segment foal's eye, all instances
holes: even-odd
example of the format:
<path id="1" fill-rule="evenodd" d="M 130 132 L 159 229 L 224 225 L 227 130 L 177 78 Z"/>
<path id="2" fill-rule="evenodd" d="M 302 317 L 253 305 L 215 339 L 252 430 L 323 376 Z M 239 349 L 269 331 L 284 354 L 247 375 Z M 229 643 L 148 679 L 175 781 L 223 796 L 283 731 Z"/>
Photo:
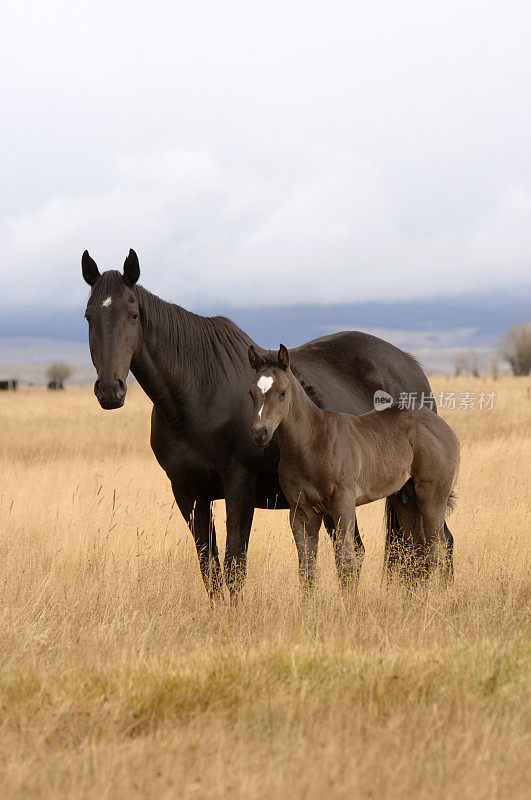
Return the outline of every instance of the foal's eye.
<path id="1" fill-rule="evenodd" d="M 278 397 L 283 398 L 286 396 L 286 390 L 281 390 Z"/>
<path id="2" fill-rule="evenodd" d="M 134 312 L 133 312 L 131 316 L 132 321 L 136 321 L 138 318 L 138 313 Z"/>

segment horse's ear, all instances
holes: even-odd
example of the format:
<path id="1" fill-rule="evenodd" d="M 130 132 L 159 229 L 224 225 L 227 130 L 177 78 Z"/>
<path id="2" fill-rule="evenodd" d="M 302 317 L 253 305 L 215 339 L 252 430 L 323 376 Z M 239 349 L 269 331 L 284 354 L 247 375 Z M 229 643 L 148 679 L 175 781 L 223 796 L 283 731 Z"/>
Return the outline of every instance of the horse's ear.
<path id="1" fill-rule="evenodd" d="M 96 262 L 92 259 L 87 250 L 83 252 L 81 263 L 82 263 L 82 274 L 85 281 L 92 287 L 100 275 Z"/>
<path id="2" fill-rule="evenodd" d="M 140 270 L 138 257 L 136 253 L 133 249 L 130 249 L 129 253 L 124 262 L 123 273 L 123 277 L 126 284 L 130 287 L 134 286 L 138 280 L 140 275 Z"/>
<path id="3" fill-rule="evenodd" d="M 261 363 L 260 357 L 252 345 L 249 347 L 248 354 L 249 362 L 251 367 L 256 370 L 258 369 Z"/>
<path id="4" fill-rule="evenodd" d="M 281 343 L 278 353 L 278 364 L 282 369 L 286 369 L 289 367 L 290 363 L 289 357 L 289 353 L 286 347 Z"/>

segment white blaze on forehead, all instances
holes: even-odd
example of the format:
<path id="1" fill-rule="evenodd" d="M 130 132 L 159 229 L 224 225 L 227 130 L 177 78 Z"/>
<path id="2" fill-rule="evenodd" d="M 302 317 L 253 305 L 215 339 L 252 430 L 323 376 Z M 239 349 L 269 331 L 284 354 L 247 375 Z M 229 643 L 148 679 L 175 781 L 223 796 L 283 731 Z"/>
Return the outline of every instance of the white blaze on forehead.
<path id="1" fill-rule="evenodd" d="M 102 306 L 103 307 L 107 307 L 111 304 L 112 300 L 112 297 L 110 296 L 103 301 Z"/>
<path id="2" fill-rule="evenodd" d="M 262 395 L 269 391 L 274 381 L 273 376 L 261 376 L 257 383 L 257 387 L 262 391 Z"/>
<path id="3" fill-rule="evenodd" d="M 259 419 L 261 419 L 262 412 L 264 407 L 264 405 L 263 403 L 258 413 Z"/>

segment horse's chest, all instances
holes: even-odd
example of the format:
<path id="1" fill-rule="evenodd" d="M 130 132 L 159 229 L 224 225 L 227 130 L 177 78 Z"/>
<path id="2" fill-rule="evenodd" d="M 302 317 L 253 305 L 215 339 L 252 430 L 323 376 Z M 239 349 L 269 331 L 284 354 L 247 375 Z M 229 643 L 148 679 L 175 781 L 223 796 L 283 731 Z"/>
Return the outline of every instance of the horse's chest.
<path id="1" fill-rule="evenodd" d="M 197 470 L 209 470 L 213 468 L 215 462 L 222 454 L 222 449 L 216 439 L 214 430 L 205 426 L 202 432 L 194 426 L 183 425 L 180 429 L 173 428 L 157 415 L 154 415 L 152 420 L 151 439 L 152 448 L 159 462 L 167 472 L 183 466 Z"/>
<path id="2" fill-rule="evenodd" d="M 214 475 L 223 476 L 231 464 L 240 463 L 245 464 L 247 468 L 259 470 L 272 461 L 275 469 L 278 462 L 278 449 L 268 448 L 268 453 L 252 444 L 249 432 L 245 437 L 241 430 L 242 420 L 228 419 L 222 421 L 205 416 L 202 421 L 196 421 L 177 430 L 168 425 L 165 420 L 154 414 L 152 421 L 151 445 L 157 459 L 169 476 L 191 473 L 197 476 L 202 474 L 206 477 Z"/>
<path id="3" fill-rule="evenodd" d="M 284 465 L 281 458 L 279 469 L 280 482 L 284 492 L 292 504 L 303 498 L 305 502 L 315 510 L 325 513 L 328 502 L 334 492 L 337 476 L 327 464 L 311 469 L 307 470 L 289 463 Z"/>

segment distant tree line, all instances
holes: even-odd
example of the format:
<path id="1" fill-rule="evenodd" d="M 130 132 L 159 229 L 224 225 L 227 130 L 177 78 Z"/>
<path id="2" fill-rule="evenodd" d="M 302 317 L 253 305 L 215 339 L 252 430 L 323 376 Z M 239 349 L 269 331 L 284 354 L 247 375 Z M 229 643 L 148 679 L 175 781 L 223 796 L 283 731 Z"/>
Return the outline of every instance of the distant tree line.
<path id="1" fill-rule="evenodd" d="M 497 351 L 500 358 L 509 364 L 514 376 L 528 376 L 531 371 L 531 323 L 524 323 L 512 327 L 508 332 L 499 338 L 497 346 Z M 481 366 L 479 357 L 476 351 L 470 350 L 458 355 L 455 361 L 455 375 L 465 374 L 479 377 Z M 494 379 L 499 376 L 499 364 L 498 357 L 494 356 L 488 366 Z"/>

